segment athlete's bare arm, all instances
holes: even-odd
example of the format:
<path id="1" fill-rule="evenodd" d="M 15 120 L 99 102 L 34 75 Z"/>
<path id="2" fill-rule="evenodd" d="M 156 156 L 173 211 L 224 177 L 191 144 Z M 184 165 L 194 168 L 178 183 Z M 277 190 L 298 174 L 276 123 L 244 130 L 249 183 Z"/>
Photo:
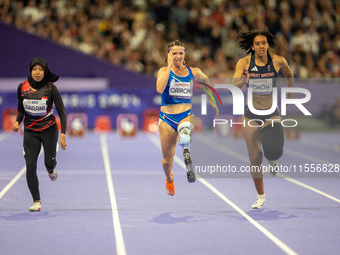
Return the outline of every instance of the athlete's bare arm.
<path id="1" fill-rule="evenodd" d="M 249 79 L 249 75 L 248 70 L 249 67 L 250 55 L 239 60 L 237 64 L 236 63 L 235 72 L 232 80 L 232 84 L 237 87 L 241 88 L 248 83 Z"/>
<path id="2" fill-rule="evenodd" d="M 157 92 L 161 95 L 166 87 L 169 77 L 171 69 L 168 67 L 162 67 L 159 71 L 157 75 L 157 79 L 156 86 Z"/>
<path id="3" fill-rule="evenodd" d="M 170 48 L 168 53 L 167 60 L 167 67 L 162 67 L 159 71 L 157 75 L 156 89 L 159 94 L 162 94 L 164 90 L 165 89 L 169 78 L 170 72 L 173 66 L 173 58 L 172 51 Z"/>
<path id="4" fill-rule="evenodd" d="M 283 74 L 286 77 L 287 87 L 294 87 L 294 76 L 292 71 L 287 62 L 283 57 L 276 55 L 275 56 L 275 61 L 278 65 L 280 69 L 279 69 Z M 288 98 L 292 98 L 292 93 L 288 93 Z"/>

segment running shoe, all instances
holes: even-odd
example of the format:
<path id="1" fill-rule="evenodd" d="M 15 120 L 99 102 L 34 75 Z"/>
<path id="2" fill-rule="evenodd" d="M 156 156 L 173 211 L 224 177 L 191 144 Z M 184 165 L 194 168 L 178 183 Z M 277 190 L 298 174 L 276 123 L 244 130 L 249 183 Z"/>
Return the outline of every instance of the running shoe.
<path id="1" fill-rule="evenodd" d="M 269 167 L 269 171 L 272 176 L 275 177 L 279 169 L 279 166 L 277 161 L 272 161 L 268 160 Z"/>
<path id="2" fill-rule="evenodd" d="M 29 211 L 36 212 L 40 211 L 41 209 L 41 202 L 34 202 L 33 207 L 32 205 L 29 209 Z"/>
<path id="3" fill-rule="evenodd" d="M 264 194 L 262 195 L 257 195 L 257 199 L 256 202 L 252 205 L 252 209 L 262 209 L 263 207 L 264 202 L 265 204 L 265 196 Z"/>
<path id="4" fill-rule="evenodd" d="M 49 178 L 53 181 L 56 181 L 58 176 L 56 169 L 54 169 L 52 173 L 48 173 Z"/>
<path id="5" fill-rule="evenodd" d="M 184 161 L 186 166 L 187 174 L 187 179 L 189 183 L 195 182 L 196 179 L 195 174 L 193 170 L 192 163 L 190 156 L 190 153 L 188 149 L 187 148 L 183 150 Z"/>
<path id="6" fill-rule="evenodd" d="M 171 169 L 171 176 L 173 180 L 170 184 L 167 180 L 167 177 L 166 179 L 166 183 L 165 188 L 168 194 L 168 195 L 173 196 L 174 196 L 175 192 L 174 179 L 173 172 Z"/>

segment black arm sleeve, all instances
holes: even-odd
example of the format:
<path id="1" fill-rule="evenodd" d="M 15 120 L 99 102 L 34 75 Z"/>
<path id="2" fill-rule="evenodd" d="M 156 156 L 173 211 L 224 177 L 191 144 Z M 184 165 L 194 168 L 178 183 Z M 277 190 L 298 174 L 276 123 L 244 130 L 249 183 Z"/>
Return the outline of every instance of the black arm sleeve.
<path id="1" fill-rule="evenodd" d="M 67 118 L 65 108 L 59 92 L 56 86 L 53 83 L 51 93 L 52 99 L 56 107 L 58 114 L 60 118 L 61 126 L 61 133 L 62 133 L 66 134 L 66 130 Z"/>
<path id="2" fill-rule="evenodd" d="M 21 93 L 22 83 L 18 86 L 17 95 L 18 104 L 17 109 L 17 116 L 16 121 L 20 122 L 18 123 L 20 124 L 23 119 L 23 118 L 25 114 L 25 112 L 23 104 L 23 100 L 21 96 Z"/>

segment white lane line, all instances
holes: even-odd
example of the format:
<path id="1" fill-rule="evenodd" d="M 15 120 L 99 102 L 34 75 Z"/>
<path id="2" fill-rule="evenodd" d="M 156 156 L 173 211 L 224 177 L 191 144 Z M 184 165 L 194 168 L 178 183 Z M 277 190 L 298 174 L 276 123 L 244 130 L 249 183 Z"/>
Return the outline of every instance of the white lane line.
<path id="1" fill-rule="evenodd" d="M 305 138 L 301 138 L 301 142 L 306 145 L 309 146 L 314 147 L 320 149 L 331 150 L 339 151 L 339 144 L 334 144 L 334 145 L 327 143 L 319 141 L 315 141 L 314 139 Z"/>
<path id="2" fill-rule="evenodd" d="M 26 166 L 24 166 L 16 175 L 5 187 L 0 193 L 0 200 L 6 192 L 16 183 L 25 172 L 26 170 Z M 39 154 L 38 157 L 39 158 L 43 153 L 44 152 L 43 149 L 41 149 Z"/>
<path id="3" fill-rule="evenodd" d="M 319 164 L 332 164 L 331 162 L 314 157 L 308 155 L 300 152 L 285 148 L 284 149 L 284 153 L 307 161 L 312 162 Z"/>
<path id="4" fill-rule="evenodd" d="M 0 200 L 6 192 L 16 183 L 25 172 L 26 170 L 26 166 L 24 166 L 16 175 L 5 187 L 0 193 Z"/>
<path id="5" fill-rule="evenodd" d="M 219 197 L 227 203 L 232 207 L 245 218 L 258 229 L 282 250 L 287 254 L 292 255 L 297 253 L 280 240 L 261 225 L 248 215 L 241 209 L 227 198 L 220 192 L 203 178 L 199 178 L 198 180 L 202 183 Z"/>
<path id="6" fill-rule="evenodd" d="M 9 133 L 1 133 L 0 136 L 0 142 L 4 140 L 4 138 L 5 140 L 8 135 L 9 137 Z"/>
<path id="7" fill-rule="evenodd" d="M 272 234 L 266 229 L 252 218 L 248 215 L 240 208 L 231 201 L 213 186 L 203 178 L 197 178 L 199 181 L 214 193 L 224 201 L 232 207 L 258 229 L 268 238 L 287 254 L 292 255 L 296 255 L 297 253 Z M 155 137 L 157 136 L 148 135 L 149 139 L 160 149 L 161 149 L 159 139 Z M 174 159 L 176 163 L 177 163 L 186 170 L 185 165 L 181 159 L 177 156 L 175 155 Z"/>
<path id="8" fill-rule="evenodd" d="M 283 174 L 279 173 L 277 173 L 278 177 L 284 178 L 286 180 L 300 186 L 310 190 L 326 197 L 330 199 L 335 201 L 336 202 L 340 203 L 340 200 L 324 192 L 310 186 L 298 181 Z"/>
<path id="9" fill-rule="evenodd" d="M 106 135 L 107 134 L 101 134 L 100 136 L 101 146 L 104 164 L 107 182 L 111 203 L 113 221 L 115 237 L 116 245 L 116 249 L 117 255 L 126 255 L 125 243 L 124 242 L 123 235 L 119 219 L 118 209 L 115 196 L 113 183 L 110 163 L 107 144 Z"/>
<path id="10" fill-rule="evenodd" d="M 220 145 L 212 140 L 202 135 L 196 135 L 195 138 L 200 141 L 207 145 L 224 153 L 228 155 L 236 158 L 240 160 L 249 164 L 249 159 L 241 154 L 240 154 L 236 152 L 232 151 L 224 146 Z M 277 177 L 280 177 L 287 181 L 291 182 L 295 184 L 310 190 L 324 196 L 337 202 L 340 202 L 340 200 L 324 192 L 310 186 L 280 173 L 277 173 Z M 323 163 L 328 162 L 325 164 L 329 164 L 329 162 L 321 160 L 312 157 L 307 159 L 312 160 L 314 161 L 312 162 L 319 162 L 317 163 L 325 162 Z M 288 150 L 292 156 L 297 156 L 295 157 L 304 156 L 300 153 L 296 152 L 295 155 L 292 150 Z M 287 149 L 284 150 L 287 151 Z"/>

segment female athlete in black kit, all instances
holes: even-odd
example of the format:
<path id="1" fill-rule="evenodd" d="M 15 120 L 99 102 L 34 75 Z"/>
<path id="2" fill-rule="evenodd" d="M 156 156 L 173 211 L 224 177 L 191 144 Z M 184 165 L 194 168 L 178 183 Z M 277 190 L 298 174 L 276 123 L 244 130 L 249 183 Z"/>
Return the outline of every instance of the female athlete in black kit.
<path id="1" fill-rule="evenodd" d="M 244 57 L 238 61 L 233 78 L 233 85 L 240 88 L 245 85 L 253 87 L 252 103 L 255 109 L 260 110 L 266 110 L 271 108 L 272 104 L 272 90 L 276 85 L 276 78 L 280 70 L 286 78 L 288 87 L 293 87 L 294 83 L 293 74 L 284 57 L 268 53 L 268 49 L 275 46 L 276 39 L 270 32 L 263 30 L 258 31 L 240 32 L 239 39 L 239 45 L 247 54 L 251 53 L 251 56 Z M 281 122 L 280 112 L 278 108 L 272 113 L 264 116 L 253 114 L 246 103 L 243 119 L 244 125 L 243 130 L 250 161 L 250 169 L 256 170 L 251 172 L 257 193 L 257 200 L 252 206 L 253 209 L 262 209 L 265 200 L 265 196 L 263 184 L 263 174 L 261 165 L 263 160 L 262 149 L 271 169 L 278 166 L 277 160 L 283 155 L 284 135 L 283 129 Z M 252 86 L 256 84 L 264 84 L 267 86 Z M 292 97 L 292 93 L 288 93 L 288 98 Z"/>
<path id="2" fill-rule="evenodd" d="M 14 131 L 18 132 L 20 123 L 25 115 L 24 126 L 24 133 L 23 150 L 26 163 L 26 177 L 29 189 L 32 195 L 34 203 L 29 209 L 31 211 L 40 211 L 41 207 L 38 178 L 36 173 L 38 156 L 41 148 L 41 144 L 43 145 L 45 157 L 45 165 L 49 176 L 52 181 L 57 180 L 57 172 L 55 168 L 56 164 L 56 155 L 58 148 L 58 129 L 55 117 L 53 114 L 53 102 L 58 112 L 61 122 L 61 131 L 60 144 L 62 149 L 66 150 L 66 114 L 64 106 L 58 90 L 52 82 L 56 82 L 59 77 L 50 71 L 46 61 L 39 57 L 32 60 L 30 64 L 30 75 L 27 81 L 20 84 L 17 91 L 18 103 L 18 112 L 16 121 L 13 127 Z"/>

